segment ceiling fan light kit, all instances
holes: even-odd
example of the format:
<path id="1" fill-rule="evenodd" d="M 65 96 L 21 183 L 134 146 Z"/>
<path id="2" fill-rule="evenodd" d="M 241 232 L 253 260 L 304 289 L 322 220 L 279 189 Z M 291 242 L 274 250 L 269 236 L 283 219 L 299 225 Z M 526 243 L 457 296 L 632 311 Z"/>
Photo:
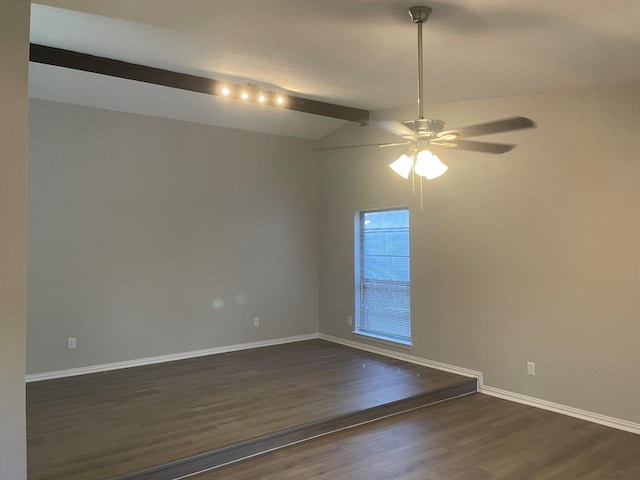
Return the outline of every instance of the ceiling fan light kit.
<path id="1" fill-rule="evenodd" d="M 396 173 L 406 179 L 408 179 L 410 174 L 413 167 L 414 162 L 413 158 L 406 154 L 402 154 L 401 156 L 389 165 Z"/>
<path id="2" fill-rule="evenodd" d="M 427 149 L 417 152 L 414 168 L 416 174 L 429 180 L 437 178 L 444 174 L 448 170 L 448 166 L 443 163 L 437 156 Z"/>

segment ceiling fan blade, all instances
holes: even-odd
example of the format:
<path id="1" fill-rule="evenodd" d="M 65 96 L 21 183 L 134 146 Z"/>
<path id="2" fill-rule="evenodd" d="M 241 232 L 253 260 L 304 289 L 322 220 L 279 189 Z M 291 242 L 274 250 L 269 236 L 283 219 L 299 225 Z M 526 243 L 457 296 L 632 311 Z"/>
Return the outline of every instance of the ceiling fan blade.
<path id="1" fill-rule="evenodd" d="M 515 145 L 494 143 L 456 139 L 442 143 L 431 143 L 431 147 L 438 147 L 473 151 L 486 153 L 499 154 L 505 153 L 515 148 Z"/>
<path id="2" fill-rule="evenodd" d="M 409 140 L 407 141 L 402 142 L 398 142 L 386 143 L 378 144 L 378 146 L 382 148 L 386 147 L 390 147 L 407 145 L 412 143 L 413 142 Z"/>
<path id="3" fill-rule="evenodd" d="M 515 130 L 536 127 L 535 123 L 531 120 L 525 117 L 513 117 L 506 119 L 458 128 L 453 129 L 441 132 L 436 135 L 436 138 L 465 138 L 485 135 Z"/>
<path id="4" fill-rule="evenodd" d="M 405 142 L 379 143 L 365 144 L 350 145 L 329 147 L 321 147 L 311 149 L 314 151 L 323 151 L 334 150 L 355 148 L 376 146 L 379 147 L 389 147 L 406 145 L 412 142 L 407 141 Z"/>
<path id="5" fill-rule="evenodd" d="M 395 121 L 374 121 L 369 123 L 376 126 L 377 126 L 397 136 L 408 139 L 417 139 L 416 133 L 411 129 L 405 125 L 399 122 Z"/>

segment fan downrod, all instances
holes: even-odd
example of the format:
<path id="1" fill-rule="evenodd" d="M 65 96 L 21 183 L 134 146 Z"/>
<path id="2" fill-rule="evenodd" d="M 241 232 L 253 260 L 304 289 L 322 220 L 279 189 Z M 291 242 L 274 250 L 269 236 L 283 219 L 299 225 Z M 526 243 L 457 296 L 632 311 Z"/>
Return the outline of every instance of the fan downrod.
<path id="1" fill-rule="evenodd" d="M 432 8 L 425 6 L 414 6 L 409 8 L 409 14 L 413 23 L 417 24 L 418 30 L 418 93 L 419 119 L 405 122 L 404 125 L 411 129 L 420 139 L 427 139 L 431 138 L 443 130 L 445 123 L 440 120 L 424 118 L 423 111 L 423 56 L 422 33 L 422 24 L 426 22 L 432 12 Z"/>

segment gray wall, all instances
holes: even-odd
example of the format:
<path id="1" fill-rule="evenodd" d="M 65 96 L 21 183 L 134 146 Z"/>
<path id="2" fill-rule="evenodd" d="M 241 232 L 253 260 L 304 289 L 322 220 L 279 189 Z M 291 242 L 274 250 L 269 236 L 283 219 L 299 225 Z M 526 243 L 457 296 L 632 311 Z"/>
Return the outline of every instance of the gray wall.
<path id="1" fill-rule="evenodd" d="M 0 71 L 0 208 L 0 470 L 0 479 L 26 479 L 25 402 L 24 374 L 25 370 L 26 272 L 26 236 L 26 176 L 27 118 L 27 79 L 29 28 L 29 2 L 22 0 L 3 0 L 0 4 L 0 57 L 2 64 Z"/>
<path id="2" fill-rule="evenodd" d="M 419 195 L 411 196 L 411 182 L 398 177 L 386 166 L 402 149 L 357 149 L 326 152 L 320 164 L 320 229 L 321 235 L 320 328 L 323 333 L 353 340 L 345 318 L 353 313 L 353 215 L 359 209 L 405 204 L 411 205 L 413 355 L 484 372 L 486 385 L 640 423 L 640 384 L 637 370 L 640 365 L 640 294 L 640 136 L 637 132 L 640 115 L 640 85 L 606 90 L 599 89 L 428 106 L 429 117 L 444 119 L 452 127 L 522 114 L 538 122 L 538 129 L 495 136 L 495 140 L 518 143 L 518 149 L 502 156 L 446 151 L 439 156 L 451 167 L 446 175 L 424 185 L 424 211 L 419 210 Z M 365 143 L 380 137 L 373 127 L 347 127 L 326 140 L 324 144 Z M 390 113 L 398 120 L 414 119 L 416 108 Z M 537 363 L 537 377 L 526 376 L 527 360 Z"/>
<path id="3" fill-rule="evenodd" d="M 308 141 L 34 100 L 30 101 L 28 228 L 28 373 L 36 373 L 318 332 L 318 290 L 317 169 Z M 77 350 L 67 350 L 66 338 L 77 337 Z M 253 328 L 253 317 L 260 317 L 263 326 Z M 225 305 L 214 309 L 215 300 L 222 300 Z"/>

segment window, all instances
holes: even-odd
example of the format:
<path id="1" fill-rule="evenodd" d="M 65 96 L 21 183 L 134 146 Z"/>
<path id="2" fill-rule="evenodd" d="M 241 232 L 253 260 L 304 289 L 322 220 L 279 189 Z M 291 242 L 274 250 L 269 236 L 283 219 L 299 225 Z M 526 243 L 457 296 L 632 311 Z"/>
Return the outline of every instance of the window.
<path id="1" fill-rule="evenodd" d="M 407 345 L 411 345 L 410 288 L 409 214 L 408 208 L 399 208 L 373 211 L 362 211 L 357 214 L 355 242 L 356 333 Z"/>

